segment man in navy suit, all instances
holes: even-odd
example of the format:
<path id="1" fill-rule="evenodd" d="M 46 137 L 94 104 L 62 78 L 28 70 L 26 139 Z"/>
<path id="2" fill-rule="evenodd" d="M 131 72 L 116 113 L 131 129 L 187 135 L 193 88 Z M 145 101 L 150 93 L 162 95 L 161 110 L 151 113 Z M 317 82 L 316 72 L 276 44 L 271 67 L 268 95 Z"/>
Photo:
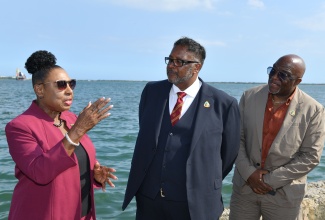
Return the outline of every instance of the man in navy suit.
<path id="1" fill-rule="evenodd" d="M 157 220 L 161 219 L 176 220 L 205 220 L 218 219 L 223 211 L 223 205 L 221 192 L 222 186 L 222 181 L 231 170 L 239 149 L 240 135 L 240 117 L 237 100 L 223 92 L 205 83 L 198 76 L 205 59 L 205 48 L 192 39 L 185 37 L 176 41 L 169 57 L 165 58 L 168 80 L 147 83 L 142 93 L 139 108 L 139 131 L 136 143 L 124 201 L 122 208 L 124 210 L 135 195 L 137 203 L 136 220 Z M 173 111 L 175 105 L 179 107 L 179 115 Z M 178 92 L 185 92 L 182 98 L 178 96 Z"/>

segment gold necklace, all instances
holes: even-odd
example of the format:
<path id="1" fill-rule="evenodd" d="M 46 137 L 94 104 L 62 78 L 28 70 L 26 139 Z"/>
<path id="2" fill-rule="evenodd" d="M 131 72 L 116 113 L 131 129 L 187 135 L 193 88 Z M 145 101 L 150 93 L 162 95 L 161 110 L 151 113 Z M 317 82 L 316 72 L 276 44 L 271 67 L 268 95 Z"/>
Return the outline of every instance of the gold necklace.
<path id="1" fill-rule="evenodd" d="M 273 105 L 274 104 L 282 104 L 286 102 L 287 101 L 277 101 L 277 102 L 272 98 Z"/>

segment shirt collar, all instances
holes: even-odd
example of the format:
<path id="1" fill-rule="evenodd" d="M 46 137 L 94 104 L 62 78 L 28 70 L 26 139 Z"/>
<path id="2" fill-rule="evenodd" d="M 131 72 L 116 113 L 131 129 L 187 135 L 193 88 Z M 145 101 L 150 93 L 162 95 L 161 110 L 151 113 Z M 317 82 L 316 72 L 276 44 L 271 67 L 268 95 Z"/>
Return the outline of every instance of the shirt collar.
<path id="1" fill-rule="evenodd" d="M 289 105 L 293 98 L 296 92 L 297 88 L 295 88 L 294 92 L 288 97 L 286 101 L 286 105 Z M 270 100 L 272 100 L 272 95 L 273 94 L 269 93 L 268 98 Z"/>
<path id="2" fill-rule="evenodd" d="M 193 84 L 189 87 L 186 90 L 182 91 L 176 86 L 173 83 L 172 89 L 172 91 L 176 96 L 177 92 L 184 92 L 188 95 L 192 97 L 195 97 L 199 90 L 202 84 L 202 82 L 197 78 L 199 77 L 197 77 Z"/>

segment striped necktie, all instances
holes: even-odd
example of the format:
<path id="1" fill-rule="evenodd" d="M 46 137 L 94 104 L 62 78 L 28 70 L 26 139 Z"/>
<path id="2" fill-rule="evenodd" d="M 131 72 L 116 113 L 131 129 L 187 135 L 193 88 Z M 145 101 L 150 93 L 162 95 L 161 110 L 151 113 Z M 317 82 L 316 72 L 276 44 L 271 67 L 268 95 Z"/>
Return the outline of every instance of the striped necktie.
<path id="1" fill-rule="evenodd" d="M 186 94 L 185 92 L 179 92 L 177 93 L 178 97 L 177 101 L 170 116 L 171 118 L 171 122 L 173 127 L 177 122 L 178 122 L 180 117 L 183 103 L 183 97 L 187 95 Z"/>

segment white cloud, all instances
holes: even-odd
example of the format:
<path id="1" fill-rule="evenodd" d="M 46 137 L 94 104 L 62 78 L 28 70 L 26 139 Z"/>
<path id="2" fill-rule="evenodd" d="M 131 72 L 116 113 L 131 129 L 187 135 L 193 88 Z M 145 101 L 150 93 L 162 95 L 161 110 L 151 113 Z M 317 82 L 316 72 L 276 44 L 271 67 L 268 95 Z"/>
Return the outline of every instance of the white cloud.
<path id="1" fill-rule="evenodd" d="M 248 0 L 248 5 L 252 6 L 253 8 L 264 9 L 265 5 L 264 5 L 263 1 L 259 0 Z"/>
<path id="2" fill-rule="evenodd" d="M 298 25 L 298 26 L 304 29 L 315 31 L 325 31 L 325 3 L 322 8 L 321 12 L 317 13 L 316 12 L 313 16 L 305 18 L 295 23 Z"/>
<path id="3" fill-rule="evenodd" d="M 300 51 L 305 49 L 307 48 L 311 48 L 313 46 L 313 42 L 311 40 L 307 39 L 297 39 L 295 40 L 285 40 L 277 41 L 276 44 L 279 45 L 286 45 L 286 47 L 295 51 L 296 50 Z"/>
<path id="4" fill-rule="evenodd" d="M 208 46 L 224 47 L 226 46 L 226 43 L 221 41 L 213 40 L 215 41 L 201 40 L 200 39 L 197 41 L 205 47 Z"/>
<path id="5" fill-rule="evenodd" d="M 176 11 L 192 9 L 200 8 L 205 9 L 212 9 L 214 8 L 213 3 L 217 1 L 218 0 L 102 0 L 102 1 L 111 3 L 112 4 L 141 9 L 153 11 Z"/>

